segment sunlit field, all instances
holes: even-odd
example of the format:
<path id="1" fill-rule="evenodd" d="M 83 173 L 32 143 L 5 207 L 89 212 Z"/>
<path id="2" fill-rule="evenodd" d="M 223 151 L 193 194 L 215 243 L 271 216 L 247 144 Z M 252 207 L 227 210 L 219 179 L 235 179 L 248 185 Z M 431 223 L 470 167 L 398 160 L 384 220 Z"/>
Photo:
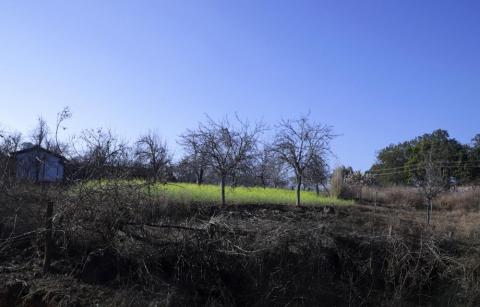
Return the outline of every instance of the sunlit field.
<path id="1" fill-rule="evenodd" d="M 215 204 L 220 203 L 220 187 L 216 185 L 201 185 L 185 183 L 175 183 L 161 184 L 159 183 L 152 187 L 150 193 L 155 197 L 163 198 L 165 202 L 182 204 L 199 203 Z M 254 187 L 235 187 L 237 188 L 226 187 L 226 200 L 227 204 L 235 205 L 246 204 L 274 204 L 295 205 L 295 190 Z M 348 205 L 353 203 L 352 201 L 323 196 L 317 196 L 316 193 L 309 191 L 302 191 L 301 196 L 302 204 L 307 205 Z"/>

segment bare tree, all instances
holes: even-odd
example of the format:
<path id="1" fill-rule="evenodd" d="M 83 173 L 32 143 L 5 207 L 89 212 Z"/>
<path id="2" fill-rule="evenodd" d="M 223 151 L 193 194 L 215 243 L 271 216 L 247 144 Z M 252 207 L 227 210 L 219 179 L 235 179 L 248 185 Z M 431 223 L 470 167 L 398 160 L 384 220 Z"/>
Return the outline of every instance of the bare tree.
<path id="1" fill-rule="evenodd" d="M 194 171 L 193 163 L 190 160 L 188 155 L 183 157 L 182 156 L 181 160 L 176 163 L 174 167 L 174 176 L 178 181 L 191 183 L 193 182 L 198 184 L 198 175 Z M 203 175 L 202 177 L 202 182 L 203 180 Z"/>
<path id="2" fill-rule="evenodd" d="M 271 177 L 272 186 L 275 188 L 282 187 L 286 186 L 288 182 L 286 170 L 284 166 L 284 164 L 279 161 L 275 160 L 274 163 L 272 163 L 270 171 Z"/>
<path id="3" fill-rule="evenodd" d="M 57 113 L 57 120 L 55 128 L 55 147 L 53 151 L 57 152 L 59 154 L 63 154 L 67 149 L 67 144 L 61 144 L 59 141 L 59 133 L 60 129 L 65 130 L 66 130 L 66 127 L 62 125 L 64 122 L 72 117 L 72 114 L 69 107 L 68 106 L 63 108 L 62 112 Z"/>
<path id="4" fill-rule="evenodd" d="M 263 124 L 256 124 L 252 126 L 247 122 L 242 121 L 236 116 L 238 126 L 233 126 L 227 118 L 217 122 L 208 117 L 206 124 L 200 124 L 196 131 L 192 132 L 199 141 L 201 145 L 200 149 L 206 158 L 209 165 L 212 169 L 220 177 L 221 197 L 221 203 L 223 207 L 226 203 L 225 196 L 225 186 L 227 178 L 236 172 L 248 162 L 254 159 L 258 135 L 263 131 Z"/>
<path id="5" fill-rule="evenodd" d="M 286 176 L 284 167 L 282 162 L 277 158 L 272 150 L 266 145 L 257 155 L 256 163 L 254 169 L 255 176 L 263 187 L 271 186 L 275 188 L 279 186 L 284 185 L 286 181 Z"/>
<path id="6" fill-rule="evenodd" d="M 7 155 L 9 153 L 19 150 L 22 139 L 22 134 L 18 132 L 8 133 L 4 132 L 0 132 L 0 153 Z"/>
<path id="7" fill-rule="evenodd" d="M 9 179 L 12 174 L 11 160 L 9 154 L 18 150 L 22 141 L 22 137 L 21 133 L 17 132 L 9 133 L 5 131 L 0 131 L 0 185 L 6 182 L 8 177 Z"/>
<path id="8" fill-rule="evenodd" d="M 425 200 L 427 215 L 427 225 L 429 225 L 431 220 L 432 213 L 433 207 L 433 201 L 437 195 L 444 191 L 448 184 L 447 179 L 443 174 L 441 166 L 437 165 L 433 162 L 432 157 L 433 148 L 430 148 L 429 152 L 424 155 L 423 169 L 422 172 L 416 175 L 415 178 L 416 183 L 420 188 Z"/>
<path id="9" fill-rule="evenodd" d="M 86 176 L 98 178 L 107 177 L 117 177 L 123 173 L 129 161 L 129 149 L 128 145 L 117 137 L 109 130 L 105 131 L 101 128 L 96 130 L 92 129 L 83 130 L 80 137 L 83 142 L 84 146 L 82 157 L 83 163 L 86 169 Z"/>
<path id="10" fill-rule="evenodd" d="M 310 184 L 314 185 L 317 196 L 319 196 L 320 192 L 320 186 L 322 186 L 325 191 L 329 194 L 329 191 L 326 185 L 329 179 L 329 170 L 328 165 L 324 158 L 318 154 L 314 154 L 311 159 L 305 170 L 305 176 L 306 182 L 310 183 Z"/>
<path id="11" fill-rule="evenodd" d="M 146 134 L 142 136 L 136 141 L 135 156 L 138 162 L 142 164 L 147 165 L 150 171 L 150 177 L 153 182 L 157 182 L 157 180 L 166 177 L 166 167 L 171 161 L 168 151 L 167 147 L 166 142 L 162 141 L 160 137 L 157 133 L 151 131 Z"/>
<path id="12" fill-rule="evenodd" d="M 47 186 L 44 181 L 42 182 L 41 197 L 41 202 L 46 206 L 45 215 L 45 226 L 44 241 L 45 239 L 43 268 L 44 273 L 46 273 L 50 270 L 50 266 L 53 246 L 53 202 L 48 199 Z M 50 144 L 48 138 L 50 131 L 47 122 L 42 117 L 38 117 L 37 125 L 31 133 L 31 139 L 35 146 L 42 146 L 46 147 Z M 45 170 L 46 157 L 37 155 L 32 159 L 35 166 L 35 183 L 40 183 L 40 171 L 42 167 Z"/>
<path id="13" fill-rule="evenodd" d="M 49 127 L 46 121 L 40 116 L 37 120 L 37 125 L 31 133 L 30 137 L 32 141 L 35 146 L 39 146 L 48 147 L 49 143 L 48 136 L 49 138 L 50 131 Z M 42 167 L 45 163 L 45 157 L 35 157 L 33 161 L 35 168 L 35 183 L 38 183 L 40 179 L 40 174 Z"/>
<path id="14" fill-rule="evenodd" d="M 295 120 L 282 120 L 277 127 L 278 130 L 273 142 L 272 149 L 280 160 L 290 167 L 294 173 L 297 186 L 296 189 L 296 206 L 300 205 L 301 201 L 300 197 L 301 189 L 306 169 L 312 162 L 315 158 L 320 157 L 325 160 L 325 158 L 331 151 L 330 146 L 330 142 L 335 136 L 332 131 L 332 127 L 316 123 L 311 123 L 307 115 Z"/>
<path id="15" fill-rule="evenodd" d="M 62 111 L 57 114 L 57 120 L 55 128 L 55 146 L 51 140 L 48 139 L 49 131 L 48 125 L 43 118 L 39 117 L 37 126 L 32 135 L 33 140 L 37 146 L 44 146 L 49 149 L 60 154 L 66 149 L 66 145 L 60 146 L 58 138 L 60 128 L 67 129 L 62 124 L 63 122 L 71 117 L 71 113 L 68 107 L 65 107 Z M 53 237 L 53 225 L 54 203 L 47 195 L 45 183 L 42 183 L 42 189 L 43 193 L 42 198 L 46 206 L 45 225 L 46 232 L 45 233 L 45 244 L 43 268 L 45 273 L 50 270 L 51 260 L 54 246 Z M 36 174 L 36 180 L 38 183 L 40 164 L 37 162 L 38 168 Z M 45 159 L 42 161 L 38 161 L 45 165 Z"/>
<path id="16" fill-rule="evenodd" d="M 268 149 L 264 148 L 257 156 L 257 162 L 255 166 L 255 170 L 256 176 L 260 181 L 260 185 L 261 184 L 264 189 L 268 186 L 269 172 L 271 168 L 272 161 L 272 157 L 271 153 Z"/>
<path id="17" fill-rule="evenodd" d="M 199 135 L 195 131 L 187 130 L 188 131 L 180 136 L 180 140 L 178 142 L 184 149 L 186 151 L 187 155 L 183 161 L 183 163 L 188 164 L 190 168 L 194 173 L 196 177 L 196 183 L 201 186 L 207 165 L 206 151 Z"/>
<path id="18" fill-rule="evenodd" d="M 247 159 L 243 161 L 230 173 L 228 177 L 232 188 L 236 188 L 239 184 L 247 186 L 254 185 L 255 178 L 254 177 L 255 158 L 255 154 L 252 154 L 252 159 Z"/>
<path id="19" fill-rule="evenodd" d="M 50 130 L 47 123 L 42 117 L 38 117 L 37 124 L 37 125 L 32 132 L 31 135 L 32 142 L 37 146 L 46 146 L 47 141 Z"/>

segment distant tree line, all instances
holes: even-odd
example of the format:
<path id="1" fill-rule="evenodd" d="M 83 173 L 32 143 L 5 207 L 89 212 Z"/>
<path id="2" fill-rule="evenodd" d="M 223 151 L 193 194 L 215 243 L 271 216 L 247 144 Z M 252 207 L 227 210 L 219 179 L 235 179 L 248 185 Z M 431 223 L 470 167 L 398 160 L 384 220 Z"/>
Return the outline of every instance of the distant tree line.
<path id="1" fill-rule="evenodd" d="M 321 189 L 327 189 L 330 172 L 327 161 L 331 152 L 330 142 L 335 136 L 332 127 L 312 121 L 308 114 L 297 119 L 282 120 L 270 130 L 262 123 L 251 123 L 236 116 L 232 120 L 227 117 L 220 120 L 215 120 L 207 116 L 206 120 L 193 129 L 188 129 L 180 135 L 177 142 L 183 148 L 184 154 L 180 159 L 175 160 L 169 147 L 158 131 L 148 131 L 132 142 L 127 142 L 110 130 L 102 129 L 86 129 L 66 141 L 58 135 L 65 129 L 64 124 L 72 115 L 67 107 L 58 114 L 55 127 L 52 131 L 46 121 L 40 118 L 30 135 L 25 137 L 18 133 L 10 133 L 0 130 L 0 162 L 2 167 L 0 181 L 4 183 L 7 179 L 12 177 L 12 168 L 6 166 L 12 162 L 9 158 L 9 154 L 29 146 L 39 146 L 67 157 L 66 174 L 68 183 L 80 180 L 97 180 L 117 178 L 126 179 L 144 179 L 147 183 L 164 182 L 187 182 L 199 184 L 210 183 L 220 184 L 221 190 L 221 201 L 225 204 L 225 186 L 233 186 L 292 187 L 297 189 L 297 204 L 300 204 L 300 189 L 315 189 L 319 194 Z M 271 141 L 265 141 L 263 135 L 266 130 L 273 132 Z"/>
<path id="2" fill-rule="evenodd" d="M 445 186 L 480 183 L 480 134 L 477 134 L 472 140 L 470 144 L 462 144 L 454 138 L 451 138 L 446 130 L 439 129 L 429 134 L 425 134 L 408 141 L 397 144 L 390 145 L 378 152 L 375 164 L 366 172 L 365 177 L 376 184 L 385 185 L 408 185 L 423 186 L 433 174 L 431 170 L 435 170 Z"/>

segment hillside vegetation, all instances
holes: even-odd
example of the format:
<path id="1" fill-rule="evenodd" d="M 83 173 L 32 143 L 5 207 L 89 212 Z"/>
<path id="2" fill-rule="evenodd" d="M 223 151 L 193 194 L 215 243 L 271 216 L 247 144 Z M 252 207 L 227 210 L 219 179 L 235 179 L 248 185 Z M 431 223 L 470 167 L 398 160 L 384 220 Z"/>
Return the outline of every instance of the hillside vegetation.
<path id="1" fill-rule="evenodd" d="M 442 174 L 446 179 L 446 185 L 473 184 L 480 182 L 480 134 L 475 135 L 472 139 L 470 144 L 463 144 L 454 138 L 450 137 L 449 133 L 445 130 L 438 129 L 430 133 L 396 144 L 392 144 L 380 150 L 377 155 L 377 161 L 367 173 L 369 180 L 375 183 L 385 185 L 416 185 L 424 178 L 426 160 L 433 162 L 436 168 L 440 169 Z"/>

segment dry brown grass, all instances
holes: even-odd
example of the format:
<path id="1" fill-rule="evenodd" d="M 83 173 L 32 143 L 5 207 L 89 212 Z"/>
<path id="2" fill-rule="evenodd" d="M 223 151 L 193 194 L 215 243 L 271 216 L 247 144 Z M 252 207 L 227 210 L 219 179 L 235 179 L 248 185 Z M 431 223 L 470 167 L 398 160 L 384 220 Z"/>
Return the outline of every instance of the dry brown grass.
<path id="1" fill-rule="evenodd" d="M 461 190 L 453 192 L 446 192 L 439 195 L 435 201 L 435 203 L 439 208 L 452 210 L 457 209 L 476 210 L 480 210 L 480 190 L 476 189 L 469 190 Z"/>
<path id="2" fill-rule="evenodd" d="M 180 206 L 145 196 L 136 186 L 122 187 L 112 185 L 99 190 L 87 186 L 75 193 L 50 193 L 56 207 L 55 236 L 57 251 L 52 264 L 53 272 L 45 276 L 39 272 L 43 241 L 37 236 L 31 236 L 19 246 L 14 240 L 5 240 L 7 232 L 3 232 L 0 243 L 10 247 L 0 251 L 0 280 L 14 280 L 14 295 L 13 302 L 29 301 L 39 293 L 50 301 L 54 299 L 65 306 L 70 305 L 134 306 L 133 299 L 142 306 L 155 303 L 170 306 L 245 306 L 300 306 L 325 305 L 346 306 L 369 305 L 394 306 L 441 305 L 445 302 L 455 305 L 477 306 L 480 298 L 478 273 L 480 233 L 477 223 L 480 211 L 462 209 L 434 210 L 432 225 L 426 228 L 424 211 L 407 206 L 382 206 L 356 205 L 337 208 L 274 206 L 228 206 L 224 209 L 205 205 Z M 35 207 L 35 202 L 28 201 L 23 190 L 12 190 L 17 207 L 29 202 L 32 208 L 26 206 L 22 217 Z M 16 214 L 14 210 L 3 212 L 9 216 Z M 41 230 L 42 225 L 33 224 L 29 226 Z M 6 224 L 11 225 L 11 218 L 3 218 Z M 2 285 L 0 281 L 0 307 L 2 300 Z M 20 224 L 32 222 L 22 218 Z M 72 286 L 82 291 L 74 293 Z"/>
<path id="3" fill-rule="evenodd" d="M 347 198 L 352 198 L 365 203 L 374 204 L 376 202 L 381 205 L 394 205 L 398 208 L 410 208 L 423 209 L 425 205 L 424 198 L 419 188 L 402 186 L 384 187 L 356 186 L 349 186 L 343 196 Z M 437 196 L 434 200 L 434 208 L 442 210 L 455 210 L 459 209 L 466 210 L 480 210 L 480 189 L 458 189 L 454 191 L 446 191 Z"/>

